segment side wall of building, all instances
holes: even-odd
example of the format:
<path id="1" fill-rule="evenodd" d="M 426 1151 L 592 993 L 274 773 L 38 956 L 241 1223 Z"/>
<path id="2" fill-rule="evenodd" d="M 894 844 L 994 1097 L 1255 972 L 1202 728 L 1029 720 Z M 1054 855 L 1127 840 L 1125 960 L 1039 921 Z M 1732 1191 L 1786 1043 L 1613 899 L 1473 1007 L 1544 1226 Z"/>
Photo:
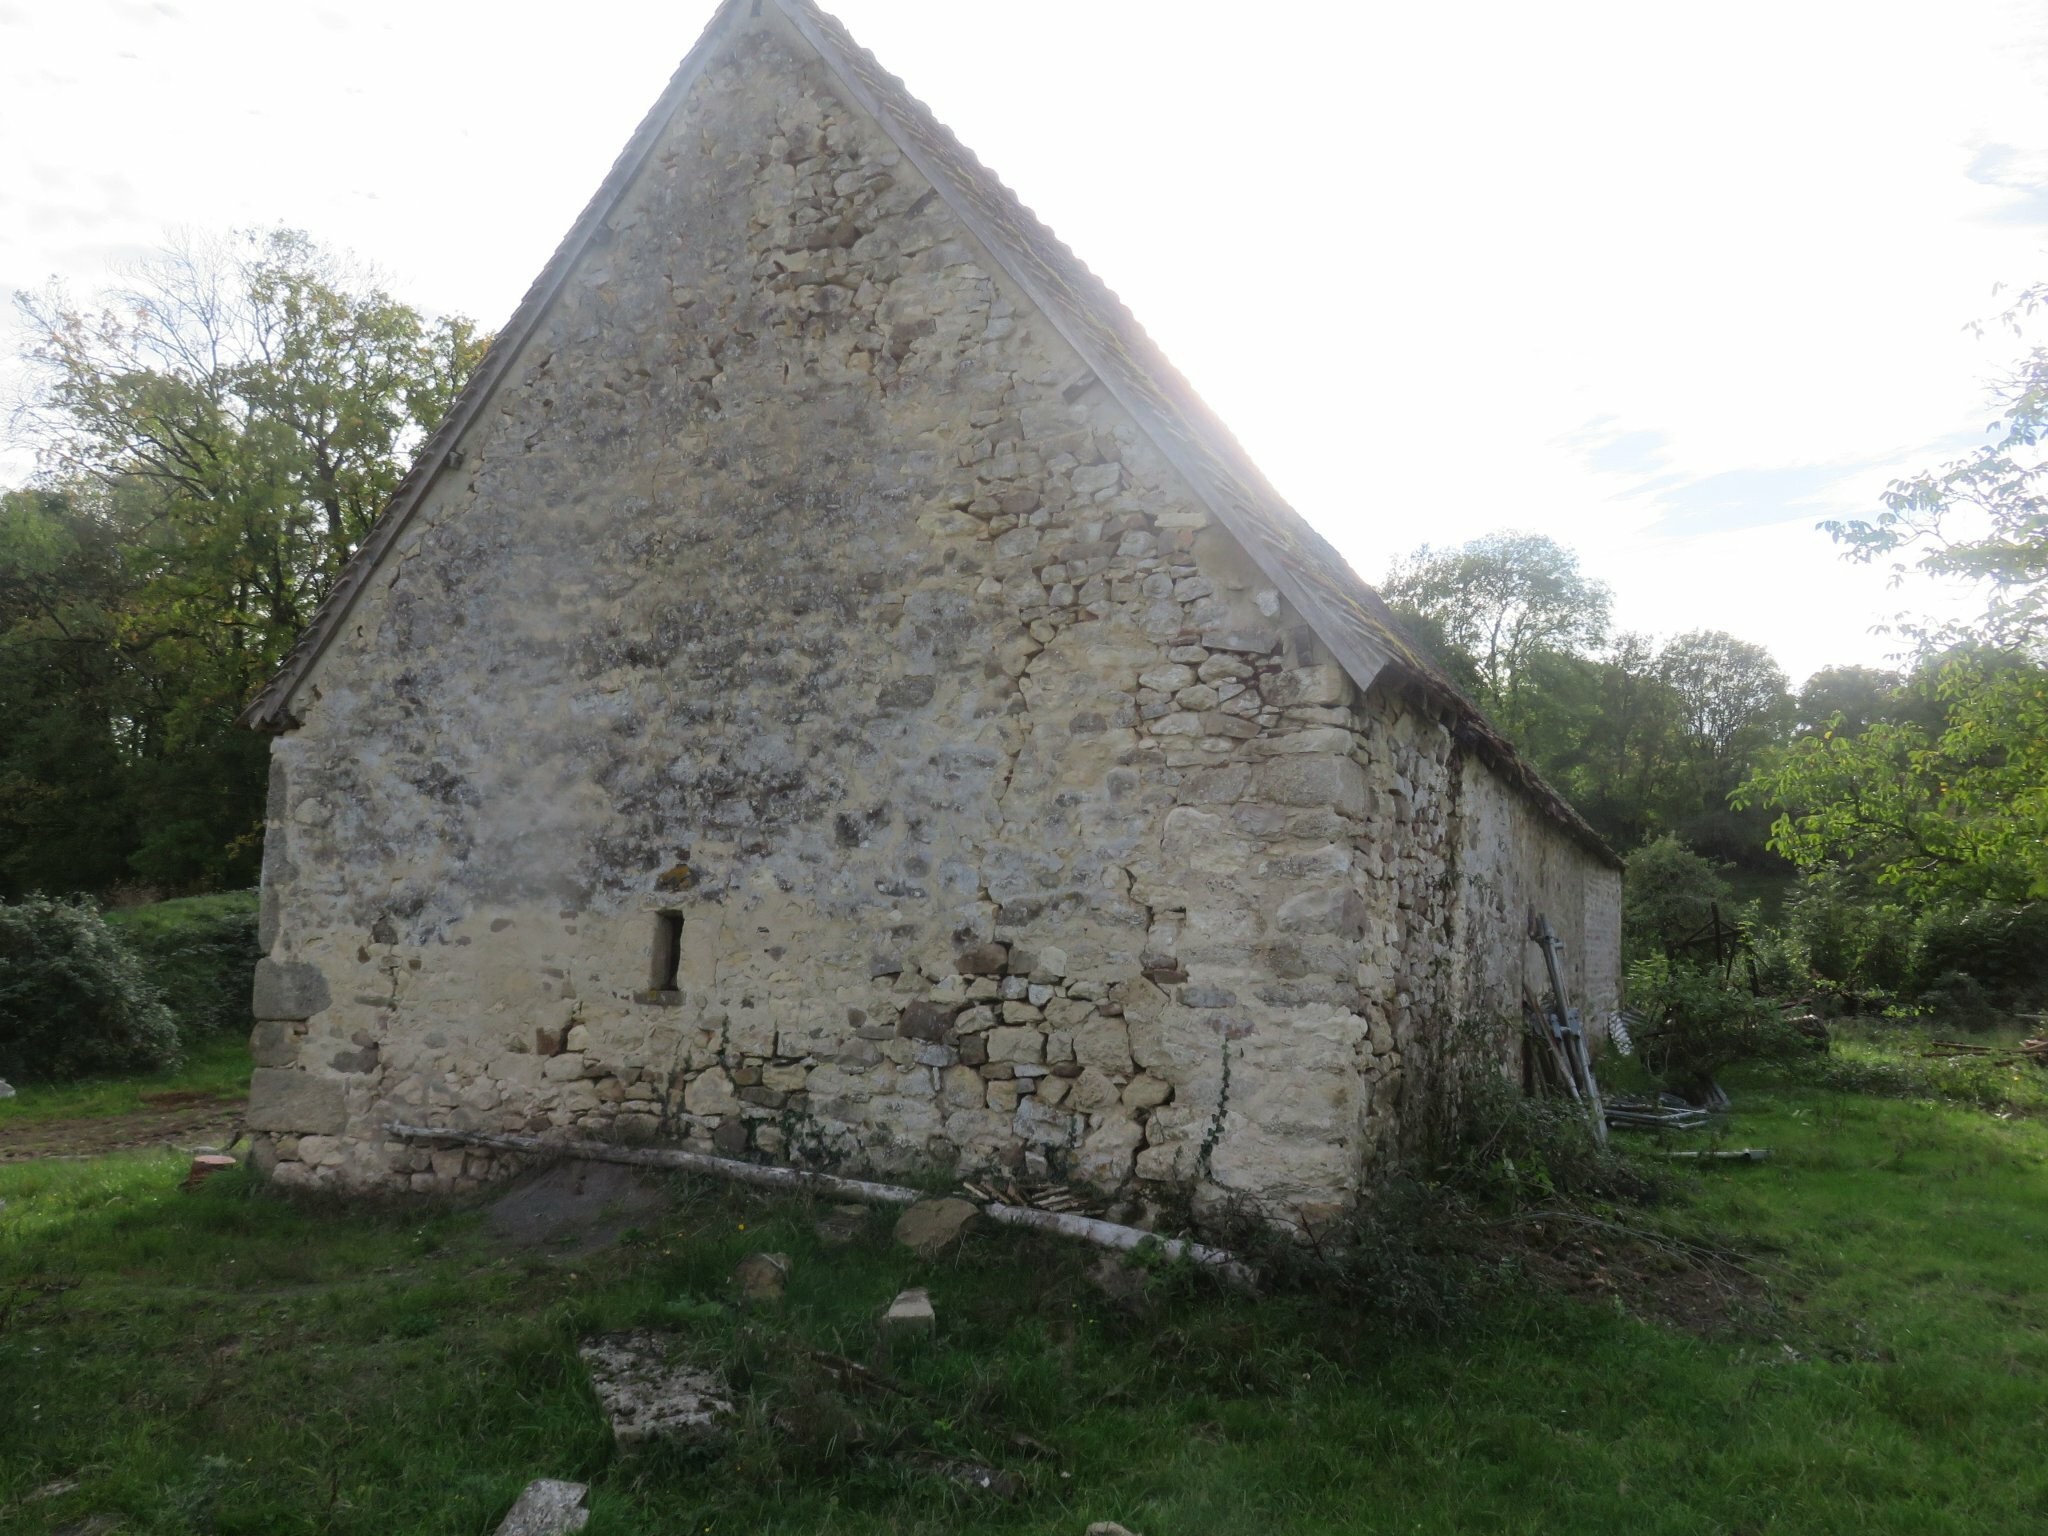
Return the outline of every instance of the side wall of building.
<path id="1" fill-rule="evenodd" d="M 294 703 L 304 724 L 276 742 L 252 1117 L 261 1156 L 285 1182 L 458 1189 L 494 1170 L 486 1154 L 425 1151 L 382 1134 L 393 1119 L 483 1129 L 680 1140 L 729 1152 L 869 1164 L 1026 1162 L 1111 1184 L 1213 1171 L 1217 1180 L 1296 1208 L 1344 1202 L 1356 1188 L 1358 1103 L 1375 1047 L 1355 993 L 1365 916 L 1341 898 L 1368 815 L 1361 770 L 1349 755 L 1350 685 L 1232 541 L 868 119 L 835 96 L 823 68 L 771 16 L 712 63 L 613 219 Z"/>
<path id="2" fill-rule="evenodd" d="M 303 724 L 275 743 L 250 1121 L 262 1161 L 285 1183 L 461 1190 L 499 1170 L 489 1153 L 429 1150 L 386 1135 L 390 1122 L 685 1143 L 730 1154 L 878 1167 L 1008 1164 L 1153 1193 L 1178 1185 L 1306 1214 L 1344 1206 L 1397 1128 L 1442 1020 L 1516 995 L 1493 951 L 1519 956 L 1523 884 L 1563 903 L 1577 850 L 1458 755 L 1442 722 L 1390 687 L 1362 696 L 1137 428 L 803 45 L 771 15 L 713 60 L 621 205 L 294 702 Z M 1494 907 L 1461 874 L 1487 869 Z"/>
<path id="3" fill-rule="evenodd" d="M 1358 911 L 1364 915 L 1358 1007 L 1371 1020 L 1375 1049 L 1366 1069 L 1354 1136 L 1368 1170 L 1373 1159 L 1411 1145 L 1431 1129 L 1430 1106 L 1453 1102 L 1438 1095 L 1454 1052 L 1497 1054 L 1504 1066 L 1517 1060 L 1522 994 L 1547 991 L 1541 951 L 1528 940 L 1531 919 L 1543 914 L 1565 944 L 1567 988 L 1589 1018 L 1600 1019 L 1617 1004 L 1620 874 L 1473 753 L 1459 746 L 1454 720 L 1413 689 L 1390 679 L 1368 691 L 1353 719 L 1352 757 L 1362 771 L 1369 819 L 1353 865 Z"/>
<path id="4" fill-rule="evenodd" d="M 1564 986 L 1596 1039 L 1605 1037 L 1605 1018 L 1619 1005 L 1620 871 L 1566 834 L 1478 759 L 1467 756 L 1459 766 L 1458 965 L 1450 995 L 1457 1018 L 1475 1022 L 1518 1018 L 1524 993 L 1540 998 L 1550 990 L 1542 949 L 1527 938 L 1535 918 L 1542 917 L 1562 942 Z"/>

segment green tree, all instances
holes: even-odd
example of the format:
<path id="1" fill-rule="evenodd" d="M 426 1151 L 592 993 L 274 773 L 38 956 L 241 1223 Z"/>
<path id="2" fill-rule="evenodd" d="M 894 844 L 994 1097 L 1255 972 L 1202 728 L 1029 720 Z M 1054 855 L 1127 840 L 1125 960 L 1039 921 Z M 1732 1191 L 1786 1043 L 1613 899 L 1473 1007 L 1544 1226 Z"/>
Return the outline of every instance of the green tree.
<path id="1" fill-rule="evenodd" d="M 0 893 L 36 889 L 104 889 L 128 874 L 125 855 L 137 842 L 130 774 L 152 700 L 149 683 L 123 652 L 122 610 L 132 588 L 122 554 L 123 529 L 70 495 L 56 491 L 0 492 Z"/>
<path id="2" fill-rule="evenodd" d="M 1794 718 L 1798 731 L 1808 734 L 1829 730 L 1852 735 L 1875 723 L 1896 717 L 1908 683 L 1897 671 L 1860 666 L 1827 667 L 1813 674 L 1801 688 L 1796 699 Z"/>
<path id="3" fill-rule="evenodd" d="M 2048 671 L 2003 653 L 1960 651 L 1940 662 L 1935 686 L 1946 713 L 1934 729 L 1914 719 L 1871 722 L 1856 732 L 1828 728 L 1801 737 L 1758 769 L 1741 791 L 1742 797 L 1780 810 L 1771 830 L 1772 847 L 1809 871 L 1836 867 L 1924 903 L 1949 898 L 2014 902 L 2048 897 Z"/>
<path id="4" fill-rule="evenodd" d="M 1731 890 L 1712 862 L 1698 855 L 1668 833 L 1641 846 L 1627 857 L 1624 883 L 1623 926 L 1625 950 L 1631 956 L 1675 953 L 1679 945 L 1707 927 L 1717 906 L 1728 903 Z"/>
<path id="5" fill-rule="evenodd" d="M 169 250 L 89 310 L 56 293 L 17 296 L 35 392 L 24 418 L 50 486 L 62 486 L 118 544 L 122 592 L 100 634 L 100 666 L 129 678 L 137 701 L 121 726 L 125 796 L 101 804 L 110 821 L 133 829 L 121 853 L 134 876 L 177 888 L 251 880 L 260 837 L 264 744 L 231 724 L 238 709 L 292 646 L 485 347 L 468 320 L 430 321 L 295 231 L 278 230 L 220 245 Z M 93 887 L 104 873 L 81 868 L 63 888 Z M 20 677 L 0 680 L 0 699 L 22 693 Z"/>
<path id="6" fill-rule="evenodd" d="M 1640 633 L 1607 634 L 1612 595 L 1605 586 L 1582 575 L 1574 553 L 1546 537 L 1500 532 L 1445 551 L 1424 546 L 1393 567 L 1382 588 L 1396 611 L 1545 776 L 1560 786 L 1607 840 L 1624 848 L 1673 830 L 1722 859 L 1754 867 L 1778 863 L 1765 849 L 1768 815 L 1731 810 L 1727 798 L 1759 752 L 1781 737 L 1793 710 L 1784 674 L 1764 649 L 1719 632 L 1699 631 L 1658 646 Z"/>
<path id="7" fill-rule="evenodd" d="M 1389 603 L 1467 661 L 1482 704 L 1507 731 L 1518 731 L 1528 723 L 1533 670 L 1544 657 L 1583 655 L 1604 641 L 1613 597 L 1608 586 L 1581 573 L 1576 554 L 1546 536 L 1497 531 L 1447 551 L 1424 545 L 1391 569 L 1382 588 Z"/>
<path id="8" fill-rule="evenodd" d="M 1787 677 L 1764 647 L 1740 640 L 1722 631 L 1691 631 L 1668 642 L 1658 656 L 1658 673 L 1673 691 L 1678 708 L 1680 732 L 1708 804 L 1724 796 L 1742 778 L 1742 769 L 1755 753 L 1778 738 L 1790 722 L 1792 706 Z"/>
<path id="9" fill-rule="evenodd" d="M 2048 282 L 2021 290 L 1999 322 L 2024 344 L 2022 354 L 1993 389 L 2001 413 L 1987 433 L 1988 440 L 1968 455 L 1922 475 L 1894 482 L 1884 495 L 1884 510 L 1872 519 L 1833 521 L 1821 524 L 1857 562 L 1891 559 L 1895 583 L 1914 570 L 1937 577 L 1958 577 L 1982 583 L 1988 591 L 1984 614 L 1959 637 L 2005 649 L 2026 649 L 2048 640 L 2048 458 L 2040 451 L 2048 431 L 2048 346 L 2029 340 L 2029 325 L 2048 305 Z"/>
<path id="10" fill-rule="evenodd" d="M 1766 649 L 1719 631 L 1693 631 L 1674 638 L 1659 652 L 1658 673 L 1672 691 L 1676 714 L 1675 769 L 1682 787 L 1674 799 L 1672 825 L 1686 841 L 1720 859 L 1754 866 L 1768 859 L 1765 851 L 1771 823 L 1766 812 L 1730 801 L 1760 755 L 1784 738 L 1794 710 L 1786 678 Z"/>
<path id="11" fill-rule="evenodd" d="M 1896 888 L 1914 901 L 2021 901 L 2048 897 L 2048 624 L 2048 466 L 2039 450 L 2048 427 L 2048 347 L 2031 344 L 1996 390 L 2002 411 L 1985 444 L 1957 462 L 1891 486 L 1876 518 L 1823 524 L 1853 560 L 1891 559 L 1898 580 L 1910 572 L 1975 579 L 1985 588 L 1985 607 L 1974 624 L 1906 627 L 1921 651 L 1915 690 L 1940 713 L 1915 708 L 1853 729 L 1846 711 L 1797 740 L 1750 777 L 1743 796 L 1778 810 L 1772 845 L 1810 870 L 1833 866 L 1866 883 Z M 2048 284 L 2026 289 L 2002 318 L 2019 337 L 2048 301 Z"/>
<path id="12" fill-rule="evenodd" d="M 1654 641 L 1638 632 L 1616 634 L 1605 655 L 1593 664 L 1594 694 L 1579 724 L 1580 744 L 1569 765 L 1550 760 L 1542 765 L 1568 787 L 1575 803 L 1616 847 L 1633 847 L 1672 827 L 1696 808 L 1682 774 L 1678 696 L 1660 669 Z"/>
<path id="13" fill-rule="evenodd" d="M 250 686 L 279 661 L 388 499 L 426 432 L 436 423 L 484 348 L 469 320 L 429 322 L 294 230 L 276 230 L 224 247 L 177 247 L 138 270 L 135 282 L 89 312 L 57 294 L 16 296 L 30 339 L 25 355 L 38 386 L 29 419 L 50 476 L 100 485 L 148 530 L 150 603 L 168 636 L 191 642 L 214 668 Z"/>

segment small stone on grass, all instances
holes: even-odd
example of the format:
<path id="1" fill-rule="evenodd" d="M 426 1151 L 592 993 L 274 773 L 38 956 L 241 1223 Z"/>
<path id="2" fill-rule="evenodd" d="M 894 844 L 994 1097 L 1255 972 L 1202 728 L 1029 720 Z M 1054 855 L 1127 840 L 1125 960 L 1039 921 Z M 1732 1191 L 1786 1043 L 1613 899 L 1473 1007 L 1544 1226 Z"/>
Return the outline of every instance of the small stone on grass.
<path id="1" fill-rule="evenodd" d="M 781 1253 L 756 1253 L 743 1258 L 734 1269 L 734 1279 L 743 1301 L 754 1303 L 779 1303 L 782 1299 L 790 1267 L 790 1257 Z"/>
<path id="2" fill-rule="evenodd" d="M 852 1242 L 865 1230 L 868 1218 L 868 1207 L 858 1204 L 841 1204 L 815 1222 L 815 1229 L 820 1241 L 830 1246 L 839 1246 Z"/>
<path id="3" fill-rule="evenodd" d="M 180 1187 L 187 1191 L 197 1189 L 206 1179 L 236 1166 L 236 1159 L 231 1156 L 216 1154 L 201 1154 L 193 1158 L 188 1172 Z"/>
<path id="4" fill-rule="evenodd" d="M 898 1336 L 932 1333 L 935 1323 L 935 1316 L 928 1291 L 922 1288 L 912 1288 L 900 1292 L 882 1318 L 884 1332 Z"/>
<path id="5" fill-rule="evenodd" d="M 1088 1282 L 1109 1300 L 1121 1304 L 1133 1302 L 1144 1296 L 1148 1282 L 1148 1272 L 1121 1253 L 1111 1252 L 1103 1254 L 1087 1273 Z"/>
<path id="6" fill-rule="evenodd" d="M 723 1382 L 714 1374 L 678 1359 L 680 1344 L 676 1337 L 647 1331 L 591 1338 L 578 1348 L 590 1372 L 593 1386 L 620 1445 L 656 1438 L 696 1441 L 716 1440 L 723 1432 L 722 1420 L 735 1411 Z"/>
<path id="7" fill-rule="evenodd" d="M 906 1208 L 895 1225 L 894 1233 L 896 1240 L 911 1248 L 922 1258 L 934 1258 L 953 1245 L 979 1215 L 977 1208 L 966 1200 L 954 1197 L 920 1200 Z"/>
<path id="8" fill-rule="evenodd" d="M 495 1536 L 562 1536 L 582 1529 L 589 1520 L 586 1485 L 550 1479 L 538 1479 L 528 1485 L 496 1531 Z"/>

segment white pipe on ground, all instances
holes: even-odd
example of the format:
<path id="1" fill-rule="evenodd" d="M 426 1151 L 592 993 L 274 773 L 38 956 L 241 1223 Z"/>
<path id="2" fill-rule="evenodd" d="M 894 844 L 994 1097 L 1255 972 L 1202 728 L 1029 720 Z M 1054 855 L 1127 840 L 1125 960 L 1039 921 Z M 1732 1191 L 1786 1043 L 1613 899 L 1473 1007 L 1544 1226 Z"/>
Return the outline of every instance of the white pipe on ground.
<path id="1" fill-rule="evenodd" d="M 1235 1260 L 1229 1253 L 1187 1240 L 1162 1238 L 1144 1230 L 1081 1215 L 991 1202 L 981 1207 L 987 1216 L 999 1223 L 1052 1232 L 1115 1250 L 1130 1251 L 1153 1242 L 1167 1258 L 1177 1260 L 1184 1257 L 1215 1272 L 1231 1284 L 1252 1290 L 1256 1279 L 1249 1267 Z"/>
<path id="2" fill-rule="evenodd" d="M 870 1204 L 906 1206 L 929 1196 L 917 1190 L 818 1172 L 765 1165 L 669 1147 L 635 1147 L 588 1140 L 458 1130 L 392 1123 L 389 1133 L 403 1139 L 436 1140 L 530 1154 L 554 1155 L 621 1164 L 701 1173 L 770 1189 L 834 1196 Z M 1185 1259 L 1212 1270 L 1233 1285 L 1251 1290 L 1255 1279 L 1252 1271 L 1225 1251 L 1091 1217 L 990 1202 L 980 1207 L 991 1220 L 1003 1224 L 1056 1233 L 1117 1251 L 1133 1251 L 1150 1242 L 1169 1260 Z"/>

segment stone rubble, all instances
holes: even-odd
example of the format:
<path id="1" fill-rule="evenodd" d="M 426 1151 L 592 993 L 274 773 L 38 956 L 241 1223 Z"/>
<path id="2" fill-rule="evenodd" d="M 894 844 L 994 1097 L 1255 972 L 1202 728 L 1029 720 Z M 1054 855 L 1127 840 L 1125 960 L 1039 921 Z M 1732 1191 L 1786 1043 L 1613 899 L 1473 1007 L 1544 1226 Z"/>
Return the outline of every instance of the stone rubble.
<path id="1" fill-rule="evenodd" d="M 725 1419 L 736 1411 L 723 1383 L 715 1374 L 681 1359 L 682 1342 L 674 1336 L 644 1331 L 592 1338 L 578 1348 L 617 1442 L 622 1447 L 658 1437 L 698 1443 L 722 1437 Z"/>
<path id="2" fill-rule="evenodd" d="M 880 1321 L 884 1337 L 928 1336 L 935 1328 L 935 1314 L 927 1289 L 911 1288 L 898 1293 Z"/>
<path id="3" fill-rule="evenodd" d="M 495 1531 L 495 1536 L 563 1536 L 583 1529 L 590 1517 L 587 1501 L 588 1485 L 540 1478 L 529 1484 Z"/>

